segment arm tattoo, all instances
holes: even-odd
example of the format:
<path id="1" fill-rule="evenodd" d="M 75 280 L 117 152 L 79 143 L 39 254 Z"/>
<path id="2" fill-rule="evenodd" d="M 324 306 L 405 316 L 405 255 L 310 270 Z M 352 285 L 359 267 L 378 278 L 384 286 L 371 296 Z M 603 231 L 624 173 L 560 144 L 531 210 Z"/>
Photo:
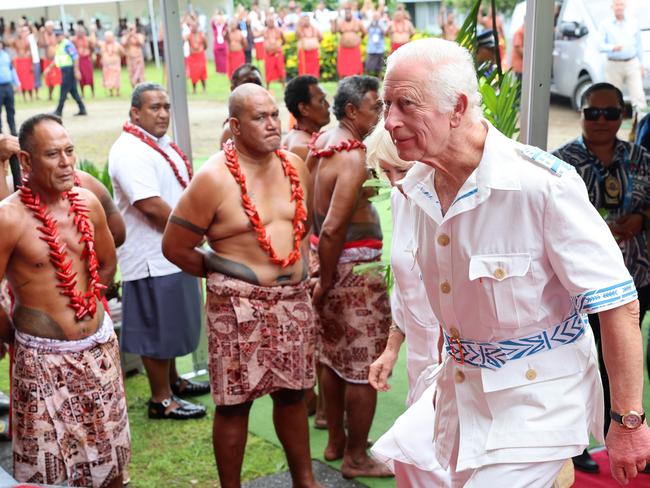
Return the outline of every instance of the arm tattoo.
<path id="1" fill-rule="evenodd" d="M 259 285 L 259 280 L 255 272 L 249 267 L 244 264 L 227 259 L 218 255 L 214 251 L 210 251 L 205 254 L 204 262 L 207 271 L 214 271 L 238 279 L 248 282 L 255 285 Z"/>
<path id="2" fill-rule="evenodd" d="M 207 228 L 202 228 L 188 221 L 178 217 L 172 214 L 169 219 L 170 222 L 180 226 L 192 232 L 201 236 L 204 236 L 207 231 Z"/>

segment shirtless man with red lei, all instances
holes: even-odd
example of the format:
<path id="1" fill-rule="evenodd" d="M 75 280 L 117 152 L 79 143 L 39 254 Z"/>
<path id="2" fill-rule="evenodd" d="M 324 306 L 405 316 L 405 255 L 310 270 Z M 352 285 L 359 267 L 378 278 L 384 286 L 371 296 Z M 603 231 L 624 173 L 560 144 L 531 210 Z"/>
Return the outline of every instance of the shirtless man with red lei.
<path id="1" fill-rule="evenodd" d="M 353 270 L 357 264 L 378 262 L 381 256 L 382 236 L 378 213 L 368 199 L 373 193 L 362 186 L 368 177 L 363 139 L 377 123 L 384 105 L 378 95 L 379 79 L 367 76 L 351 76 L 340 82 L 334 100 L 333 112 L 339 123 L 319 136 L 312 145 L 308 163 L 314 182 L 314 235 L 310 236 L 312 248 L 317 254 L 317 263 L 312 261 L 312 274 L 319 277 L 313 293 L 313 302 L 319 316 L 321 336 L 319 358 L 323 367 L 320 378 L 324 394 L 326 417 L 329 437 L 324 456 L 328 461 L 343 458 L 341 470 L 344 477 L 371 476 L 378 477 L 393 476 L 387 468 L 367 455 L 367 438 L 376 407 L 376 392 L 368 383 L 369 366 L 385 348 L 391 319 L 390 305 L 383 277 L 376 271 L 358 273 Z M 344 413 L 347 418 L 347 433 L 344 425 Z"/>
<path id="2" fill-rule="evenodd" d="M 122 487 L 122 471 L 130 458 L 130 437 L 117 340 L 110 319 L 100 303 L 103 291 L 112 278 L 116 267 L 115 247 L 100 202 L 89 190 L 73 187 L 75 156 L 74 147 L 58 116 L 41 114 L 28 119 L 20 129 L 20 161 L 25 175 L 22 187 L 0 203 L 0 276 L 6 275 L 15 298 L 12 318 L 0 310 L 0 337 L 2 342 L 15 344 L 12 381 L 14 476 L 18 481 L 60 485 L 67 479 L 68 486 L 95 486 Z M 78 404 L 79 413 L 70 408 Z"/>
<path id="3" fill-rule="evenodd" d="M 235 88 L 229 99 L 230 127 L 233 139 L 224 144 L 224 150 L 213 156 L 194 177 L 170 216 L 163 239 L 163 252 L 167 258 L 186 272 L 207 278 L 206 324 L 207 328 L 211 390 L 216 406 L 213 427 L 213 442 L 220 483 L 223 488 L 238 488 L 246 443 L 249 410 L 255 399 L 270 393 L 274 405 L 273 420 L 277 434 L 285 450 L 294 487 L 320 488 L 312 474 L 306 409 L 302 391 L 314 385 L 315 325 L 307 281 L 306 234 L 309 227 L 309 176 L 303 160 L 280 149 L 280 124 L 278 107 L 269 93 L 258 85 L 248 83 Z M 209 253 L 197 248 L 205 238 L 212 249 Z"/>

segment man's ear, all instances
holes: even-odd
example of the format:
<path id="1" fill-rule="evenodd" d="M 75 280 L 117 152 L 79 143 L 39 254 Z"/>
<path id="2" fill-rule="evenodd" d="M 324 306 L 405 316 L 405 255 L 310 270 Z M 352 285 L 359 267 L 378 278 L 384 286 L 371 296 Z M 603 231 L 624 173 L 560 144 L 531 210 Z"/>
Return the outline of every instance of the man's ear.
<path id="1" fill-rule="evenodd" d="M 460 124 L 463 117 L 466 114 L 469 102 L 467 95 L 463 93 L 459 93 L 456 103 L 452 112 L 450 122 L 452 128 L 457 128 Z"/>
<path id="2" fill-rule="evenodd" d="M 30 173 L 32 169 L 32 165 L 31 156 L 27 151 L 21 150 L 18 154 L 18 158 L 20 163 L 23 174 L 25 175 Z"/>
<path id="3" fill-rule="evenodd" d="M 131 107 L 129 111 L 129 115 L 132 122 L 137 124 L 137 123 L 139 120 L 139 110 L 135 107 Z"/>
<path id="4" fill-rule="evenodd" d="M 298 106 L 298 110 L 302 117 L 306 117 L 309 111 L 309 108 L 307 103 L 303 102 L 299 102 Z"/>
<path id="5" fill-rule="evenodd" d="M 228 120 L 229 127 L 231 131 L 231 133 L 235 136 L 240 136 L 241 134 L 240 121 L 236 118 L 231 116 Z"/>
<path id="6" fill-rule="evenodd" d="M 345 105 L 344 110 L 345 113 L 347 118 L 353 120 L 355 119 L 358 112 L 358 109 L 353 103 L 349 102 Z"/>

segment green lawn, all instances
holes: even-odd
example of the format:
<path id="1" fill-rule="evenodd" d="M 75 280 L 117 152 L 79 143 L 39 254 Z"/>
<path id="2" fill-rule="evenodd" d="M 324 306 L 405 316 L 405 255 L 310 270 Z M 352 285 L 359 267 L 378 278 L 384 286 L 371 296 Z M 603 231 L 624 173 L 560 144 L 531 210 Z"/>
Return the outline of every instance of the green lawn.
<path id="1" fill-rule="evenodd" d="M 226 102 L 230 92 L 230 82 L 225 74 L 217 74 L 214 70 L 214 65 L 213 61 L 208 61 L 208 76 L 206 86 L 206 93 L 202 93 L 200 83 L 197 87 L 197 94 L 193 96 L 191 84 L 188 79 L 187 86 L 188 100 L 205 100 Z M 85 88 L 86 100 L 96 101 L 111 100 L 120 100 L 129 101 L 131 93 L 131 88 L 126 69 L 123 69 L 121 75 L 121 88 L 119 97 L 109 97 L 103 87 L 101 70 L 95 70 L 94 74 L 95 90 L 95 98 L 90 98 L 90 92 L 88 87 Z M 39 92 L 40 100 L 24 102 L 21 95 L 16 95 L 16 109 L 19 110 L 23 107 L 42 107 L 52 110 L 52 102 L 47 101 L 47 88 L 43 86 Z M 147 63 L 145 70 L 145 81 L 164 84 L 163 69 L 157 69 L 153 63 Z M 270 85 L 275 97 L 279 101 L 284 100 L 280 83 L 274 82 Z M 336 82 L 325 82 L 321 86 L 332 96 L 336 89 Z M 59 95 L 59 87 L 54 90 L 53 97 L 54 101 L 58 101 Z M 264 73 L 263 63 L 255 61 L 254 64 Z"/>

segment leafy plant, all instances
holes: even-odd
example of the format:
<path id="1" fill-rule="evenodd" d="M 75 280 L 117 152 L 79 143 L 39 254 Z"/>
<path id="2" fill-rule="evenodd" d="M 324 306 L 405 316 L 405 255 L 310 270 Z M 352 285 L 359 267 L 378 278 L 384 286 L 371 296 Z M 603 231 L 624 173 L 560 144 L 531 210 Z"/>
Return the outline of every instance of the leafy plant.
<path id="1" fill-rule="evenodd" d="M 113 189 L 111 180 L 109 175 L 107 163 L 102 168 L 98 168 L 93 162 L 85 159 L 77 162 L 77 167 L 78 169 L 87 173 L 99 180 L 108 190 L 112 197 L 113 195 Z"/>
<path id="2" fill-rule="evenodd" d="M 497 62 L 497 68 L 491 72 L 486 65 L 476 66 L 479 84 L 479 90 L 482 96 L 482 107 L 484 116 L 501 132 L 511 138 L 520 131 L 518 127 L 521 84 L 512 71 L 502 72 Z M 475 54 L 477 43 L 477 27 L 479 11 L 481 6 L 481 0 L 475 0 L 465 21 L 459 31 L 456 41 L 471 52 Z M 496 0 L 490 0 L 494 6 Z"/>

